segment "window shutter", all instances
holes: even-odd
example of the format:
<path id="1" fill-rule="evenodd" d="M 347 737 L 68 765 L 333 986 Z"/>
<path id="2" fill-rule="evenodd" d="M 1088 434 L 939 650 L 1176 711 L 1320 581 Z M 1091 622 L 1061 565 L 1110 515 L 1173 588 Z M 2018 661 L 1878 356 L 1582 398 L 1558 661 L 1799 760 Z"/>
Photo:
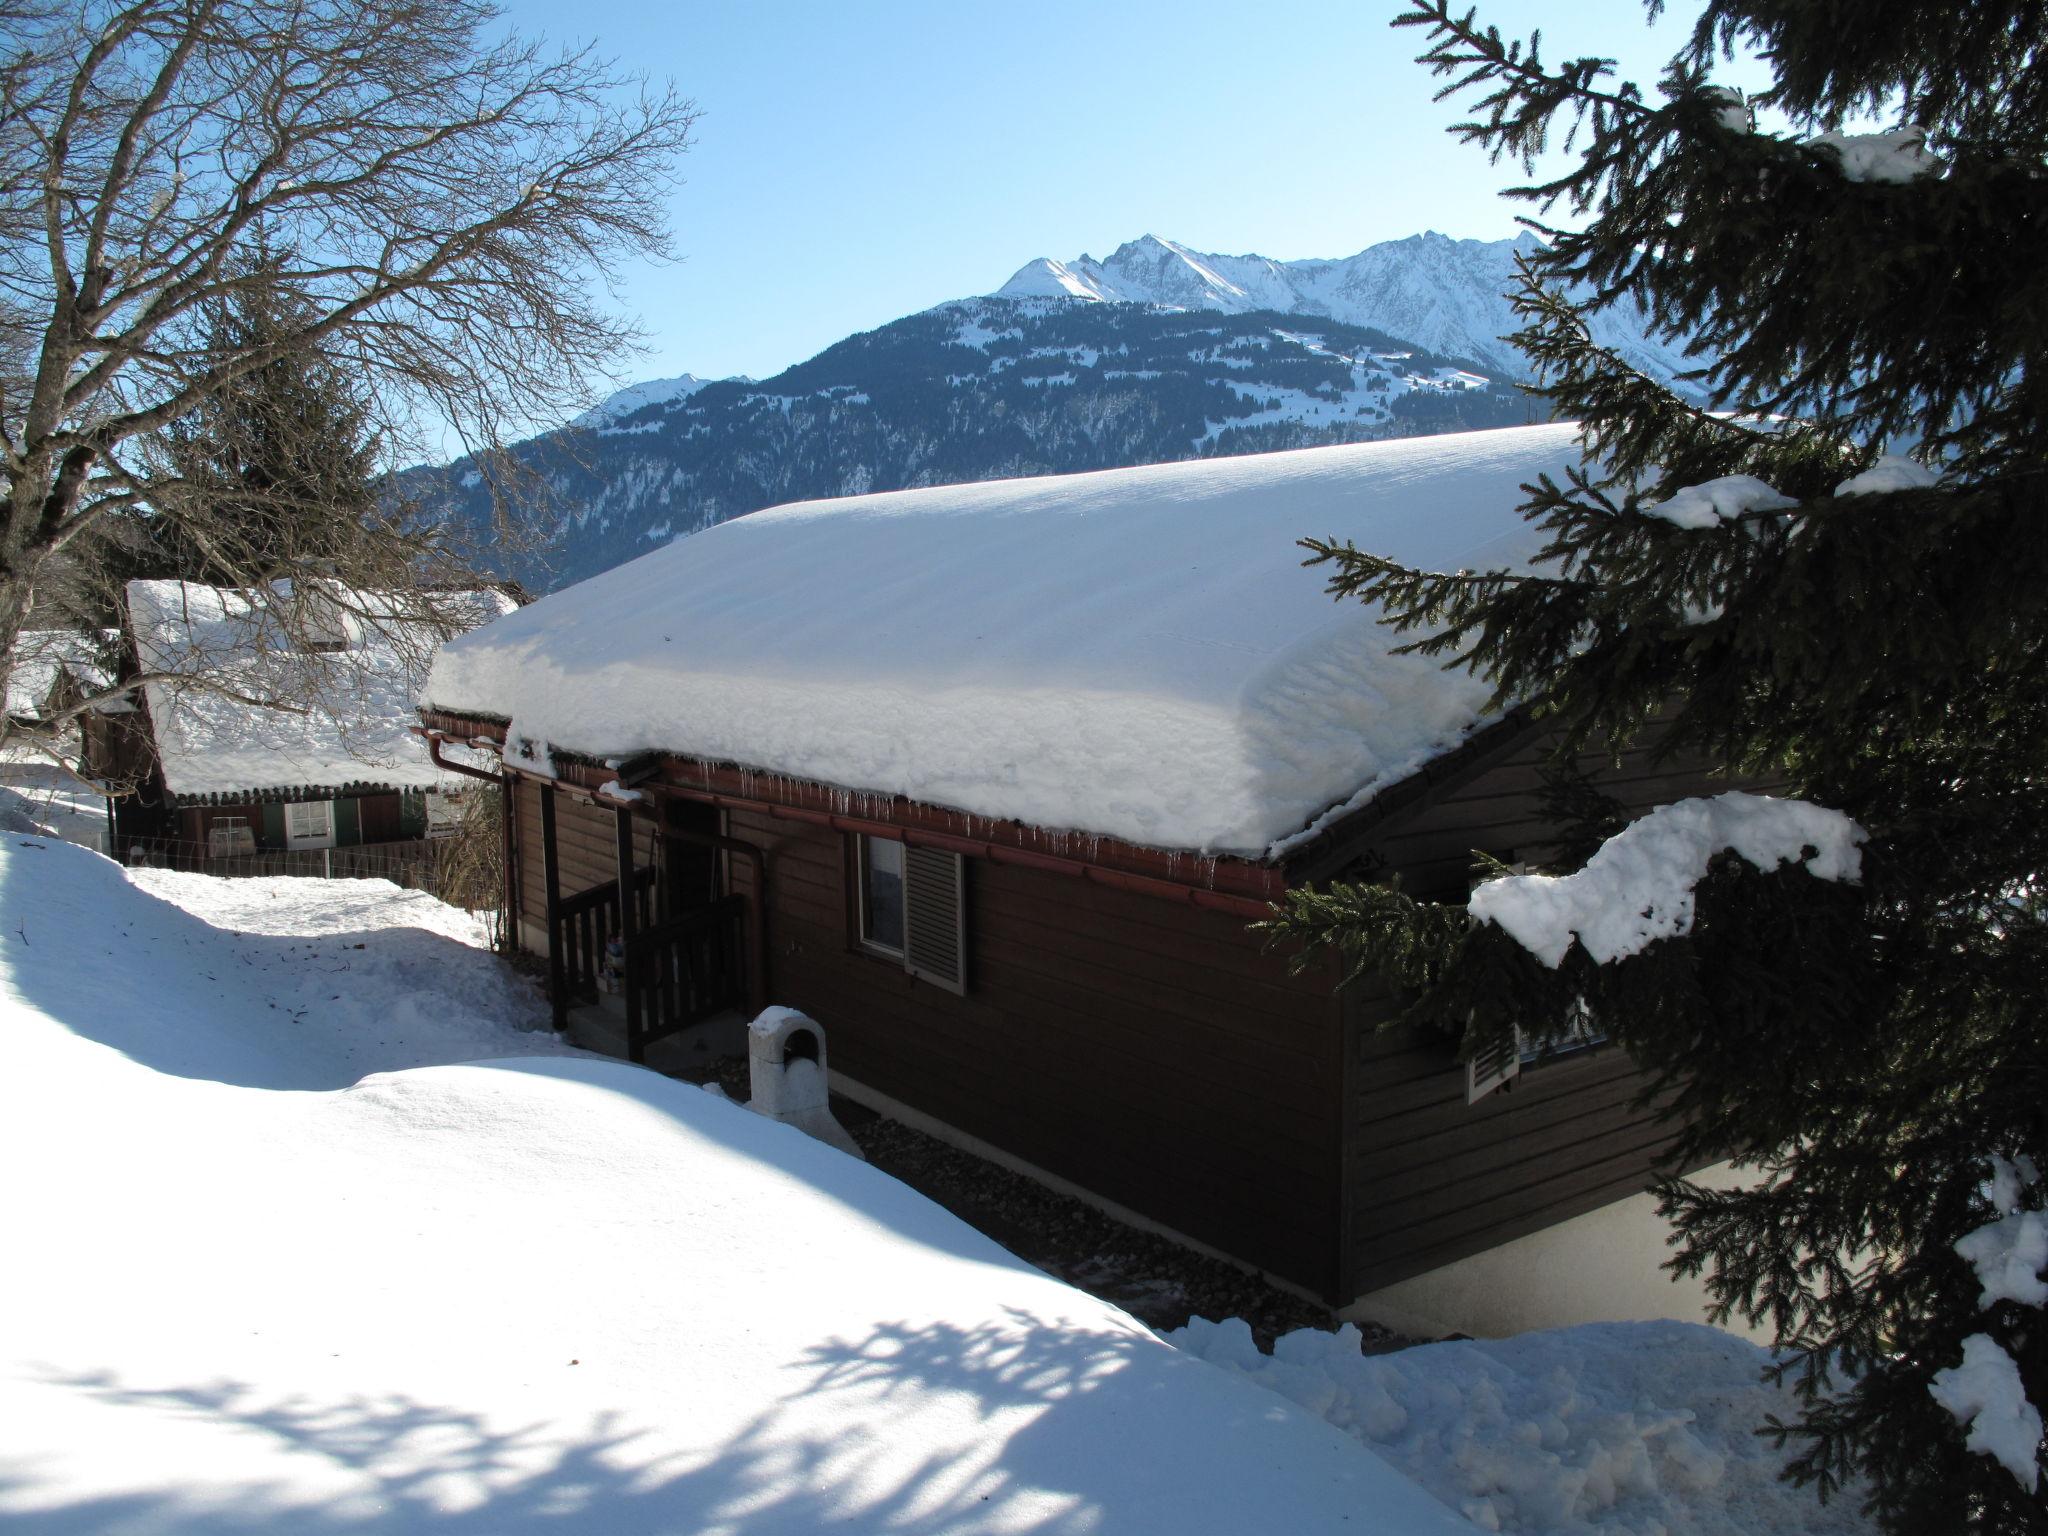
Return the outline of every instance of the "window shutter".
<path id="1" fill-rule="evenodd" d="M 964 938 L 964 865 L 960 854 L 914 846 L 905 849 L 904 872 L 906 923 L 904 967 L 909 973 L 952 992 L 965 994 Z"/>
<path id="2" fill-rule="evenodd" d="M 1510 1041 L 1501 1042 L 1470 1058 L 1466 1064 L 1467 1104 L 1473 1104 L 1505 1085 L 1518 1076 L 1522 1068 L 1522 1035 L 1518 1028 Z"/>

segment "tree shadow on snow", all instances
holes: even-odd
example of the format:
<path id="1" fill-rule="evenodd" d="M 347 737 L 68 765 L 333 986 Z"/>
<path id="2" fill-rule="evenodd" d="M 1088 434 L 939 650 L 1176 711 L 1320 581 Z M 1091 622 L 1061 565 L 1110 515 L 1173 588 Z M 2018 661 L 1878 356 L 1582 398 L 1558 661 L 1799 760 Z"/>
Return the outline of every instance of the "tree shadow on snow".
<path id="1" fill-rule="evenodd" d="M 430 1529 L 451 1536 L 550 1531 L 626 1536 L 716 1532 L 723 1536 L 795 1536 L 828 1529 L 885 1531 L 895 1536 L 1027 1530 L 1048 1533 L 1176 1531 L 1202 1525 L 1199 1487 L 1242 1480 L 1221 1466 L 1238 1425 L 1212 1409 L 1200 1434 L 1170 1408 L 1183 1371 L 1203 1371 L 1199 1362 L 1154 1352 L 1147 1369 L 1128 1372 L 1135 1352 L 1160 1348 L 1137 1333 L 1078 1330 L 1012 1310 L 1005 1321 L 978 1326 L 883 1324 L 862 1340 L 825 1340 L 809 1350 L 776 1402 L 722 1442 L 693 1444 L 690 1424 L 634 1424 L 623 1413 L 595 1413 L 582 1422 L 499 1423 L 480 1410 L 422 1403 L 397 1395 L 322 1401 L 304 1394 L 275 1398 L 234 1380 L 175 1388 L 127 1384 L 110 1372 L 50 1379 L 105 1406 L 204 1422 L 221 1434 L 267 1441 L 257 1476 L 237 1486 L 200 1472 L 191 1488 L 168 1484 L 65 1500 L 38 1478 L 33 1462 L 0 1453 L 0 1510 L 27 1513 L 43 1536 L 77 1536 L 129 1528 L 170 1536 L 274 1530 L 354 1536 Z M 293 1474 L 331 1493 L 316 1503 L 285 1483 Z M 953 1405 L 945 1420 L 914 1413 L 937 1396 Z M 898 1436 L 922 1433 L 931 1441 L 905 1457 Z M 895 1447 L 898 1471 L 879 1465 L 884 1447 Z"/>

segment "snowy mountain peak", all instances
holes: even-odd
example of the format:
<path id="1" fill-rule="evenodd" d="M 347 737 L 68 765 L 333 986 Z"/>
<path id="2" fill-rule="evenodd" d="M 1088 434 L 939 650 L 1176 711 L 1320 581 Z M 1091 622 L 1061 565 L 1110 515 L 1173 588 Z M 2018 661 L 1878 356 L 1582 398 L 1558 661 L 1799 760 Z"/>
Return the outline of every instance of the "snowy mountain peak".
<path id="1" fill-rule="evenodd" d="M 686 399 L 711 382 L 687 373 L 677 377 L 644 381 L 623 387 L 572 421 L 571 426 L 589 428 L 599 427 L 651 406 Z"/>
<path id="2" fill-rule="evenodd" d="M 1472 359 L 1501 374 L 1523 376 L 1527 366 L 1503 337 L 1521 327 L 1507 296 L 1516 286 L 1515 258 L 1540 244 L 1533 232 L 1497 241 L 1458 239 L 1433 230 L 1369 247 L 1350 258 L 1279 261 L 1255 254 L 1232 256 L 1200 252 L 1150 233 L 1120 246 L 1102 261 L 1083 255 L 1067 262 L 1043 257 L 1023 267 L 994 294 L 1000 298 L 1064 298 L 1243 313 L 1259 309 L 1313 316 L 1379 330 L 1435 353 Z M 1681 347 L 1652 337 L 1644 316 L 1617 308 L 1593 318 L 1594 336 L 1655 377 L 1668 379 L 1690 365 Z"/>

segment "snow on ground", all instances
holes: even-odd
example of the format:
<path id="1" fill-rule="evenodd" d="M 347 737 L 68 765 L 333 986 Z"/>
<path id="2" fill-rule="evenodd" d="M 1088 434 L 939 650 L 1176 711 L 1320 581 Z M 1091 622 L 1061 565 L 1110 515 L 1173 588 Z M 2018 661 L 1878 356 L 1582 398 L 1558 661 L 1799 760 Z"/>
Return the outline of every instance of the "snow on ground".
<path id="1" fill-rule="evenodd" d="M 41 833 L 103 852 L 107 834 L 106 798 L 41 756 L 21 749 L 0 750 L 0 829 Z"/>
<path id="2" fill-rule="evenodd" d="M 123 869 L 67 844 L 0 839 L 0 1138 L 11 1261 L 0 1269 L 0 1524 L 53 1536 L 182 1536 L 220 1532 L 775 1533 L 1454 1533 L 1470 1526 L 1324 1422 L 1171 1348 L 1119 1311 L 1036 1272 L 893 1179 L 700 1090 L 518 1032 L 536 1005 L 455 914 L 376 882 L 236 881 Z"/>
<path id="3" fill-rule="evenodd" d="M 768 509 L 715 527 L 557 593 L 443 647 L 425 693 L 433 705 L 511 718 L 511 736 L 603 757 L 664 749 L 868 792 L 901 794 L 974 813 L 1177 848 L 1259 854 L 1335 803 L 1401 778 L 1462 739 L 1481 718 L 1488 686 L 1431 658 L 1390 654 L 1400 642 L 1369 607 L 1325 595 L 1326 572 L 1302 568 L 1298 538 L 1329 535 L 1434 570 L 1518 563 L 1542 542 L 1517 513 L 1523 483 L 1577 461 L 1576 428 L 1554 425 L 871 495 Z"/>
<path id="4" fill-rule="evenodd" d="M 1823 1506 L 1815 1493 L 1777 1480 L 1785 1456 L 1754 1433 L 1769 1412 L 1789 1419 L 1798 1413 L 1792 1392 L 1759 1381 L 1770 1356 L 1756 1345 L 1703 1325 L 1674 1322 L 1592 1324 L 1497 1340 L 1447 1342 L 1365 1357 L 1355 1328 L 1333 1334 L 1306 1329 L 1279 1338 L 1270 1357 L 1260 1353 L 1244 1323 L 1198 1320 L 1166 1336 L 1178 1346 L 1295 1402 L 1353 1436 L 1484 1530 L 1543 1536 L 1857 1536 L 1877 1529 L 1858 1509 L 1862 1495 L 1853 1487 Z"/>

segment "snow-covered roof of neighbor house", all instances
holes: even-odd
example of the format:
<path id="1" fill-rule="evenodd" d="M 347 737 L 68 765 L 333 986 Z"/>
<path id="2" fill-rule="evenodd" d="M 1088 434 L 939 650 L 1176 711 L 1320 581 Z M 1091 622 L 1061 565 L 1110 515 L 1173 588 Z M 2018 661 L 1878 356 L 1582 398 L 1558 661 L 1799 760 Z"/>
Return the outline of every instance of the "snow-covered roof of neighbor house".
<path id="1" fill-rule="evenodd" d="M 29 630 L 22 633 L 15 648 L 5 690 L 5 712 L 10 716 L 28 718 L 40 716 L 59 673 L 67 670 L 82 686 L 103 687 L 107 675 L 99 659 L 101 643 L 93 634 L 72 630 Z"/>
<path id="2" fill-rule="evenodd" d="M 328 610 L 338 650 L 308 651 L 291 646 L 272 605 L 290 600 L 287 586 L 269 594 L 173 580 L 129 582 L 129 618 L 141 671 L 182 673 L 179 680 L 146 683 L 142 688 L 165 781 L 173 795 L 190 797 L 289 789 L 339 789 L 354 785 L 427 790 L 457 781 L 431 763 L 424 743 L 413 733 L 415 697 L 438 636 L 420 620 L 383 617 L 403 610 L 369 595 L 351 592 Z M 455 622 L 479 623 L 514 606 L 502 593 L 445 594 L 435 606 Z"/>
<path id="3" fill-rule="evenodd" d="M 1358 803 L 1460 742 L 1480 721 L 1488 687 L 1431 659 L 1390 654 L 1401 640 L 1362 604 L 1329 599 L 1323 570 L 1303 569 L 1297 538 L 1329 535 L 1412 565 L 1445 569 L 1527 561 L 1540 537 L 1517 513 L 1523 483 L 1578 461 L 1576 428 L 1549 425 L 796 503 L 724 523 L 544 599 L 443 647 L 423 698 L 430 707 L 509 718 L 509 735 L 592 756 L 664 750 L 868 792 L 898 794 L 977 815 L 1112 836 L 1158 847 L 1260 855 L 1331 810 Z"/>

